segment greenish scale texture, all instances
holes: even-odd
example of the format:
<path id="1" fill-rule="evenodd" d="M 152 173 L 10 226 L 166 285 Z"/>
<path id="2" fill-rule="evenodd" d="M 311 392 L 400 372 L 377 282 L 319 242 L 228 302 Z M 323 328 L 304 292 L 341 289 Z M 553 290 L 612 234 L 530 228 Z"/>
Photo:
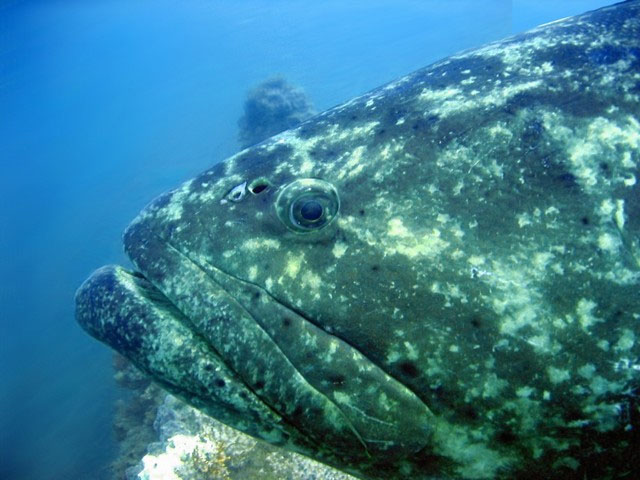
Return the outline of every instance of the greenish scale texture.
<path id="1" fill-rule="evenodd" d="M 228 159 L 151 203 L 126 230 L 123 243 L 137 273 L 110 266 L 97 271 L 77 292 L 77 320 L 92 335 L 119 351 L 171 392 L 232 427 L 367 479 L 635 478 L 640 462 L 640 1 L 630 1 L 537 28 L 521 35 L 451 57 L 335 108 Z"/>

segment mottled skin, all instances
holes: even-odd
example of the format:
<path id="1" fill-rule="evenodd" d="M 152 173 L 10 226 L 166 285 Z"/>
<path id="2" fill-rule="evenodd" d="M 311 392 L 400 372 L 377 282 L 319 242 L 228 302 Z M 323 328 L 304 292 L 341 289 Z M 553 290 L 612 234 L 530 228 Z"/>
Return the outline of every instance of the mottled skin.
<path id="1" fill-rule="evenodd" d="M 640 1 L 632 1 L 538 28 L 523 35 L 454 56 L 322 114 L 299 127 L 242 152 L 151 203 L 125 232 L 124 245 L 139 274 L 112 265 L 97 271 L 77 292 L 78 320 L 89 333 L 119 351 L 171 391 L 223 422 L 270 442 L 296 450 L 366 478 L 636 478 L 640 461 L 640 122 Z M 288 227 L 287 185 L 305 178 L 320 179 L 340 197 L 332 220 L 303 232 Z"/>

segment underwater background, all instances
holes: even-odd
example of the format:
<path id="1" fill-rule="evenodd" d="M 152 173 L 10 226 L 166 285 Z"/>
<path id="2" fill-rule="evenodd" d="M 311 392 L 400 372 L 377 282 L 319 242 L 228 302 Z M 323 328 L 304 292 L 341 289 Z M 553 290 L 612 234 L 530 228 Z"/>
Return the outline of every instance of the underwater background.
<path id="1" fill-rule="evenodd" d="M 86 335 L 74 322 L 74 291 L 93 269 L 107 263 L 129 264 L 122 252 L 120 234 L 146 202 L 237 151 L 248 141 L 239 128 L 253 128 L 241 122 L 247 91 L 274 74 L 303 89 L 316 112 L 321 111 L 453 53 L 553 20 L 610 4 L 605 0 L 368 0 L 311 2 L 302 0 L 18 1 L 4 0 L 0 2 L 0 452 L 0 479 L 110 479 L 109 465 L 117 451 L 113 431 L 114 402 L 124 394 L 113 379 L 112 352 Z"/>

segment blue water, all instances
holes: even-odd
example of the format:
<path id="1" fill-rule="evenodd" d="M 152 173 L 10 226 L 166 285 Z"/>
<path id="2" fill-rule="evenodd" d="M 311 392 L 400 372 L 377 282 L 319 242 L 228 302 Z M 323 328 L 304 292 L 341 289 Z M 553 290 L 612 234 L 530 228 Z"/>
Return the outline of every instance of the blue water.
<path id="1" fill-rule="evenodd" d="M 93 269 L 107 263 L 128 263 L 121 251 L 120 234 L 128 222 L 154 196 L 237 151 L 237 124 L 246 90 L 276 72 L 304 88 L 320 111 L 454 52 L 500 38 L 550 20 L 596 8 L 611 2 L 594 0 L 474 0 L 243 1 L 7 1 L 0 4 L 0 429 L 0 479 L 107 479 L 106 466 L 116 452 L 111 430 L 113 405 L 119 393 L 112 378 L 111 352 L 84 334 L 74 322 L 73 291 Z"/>

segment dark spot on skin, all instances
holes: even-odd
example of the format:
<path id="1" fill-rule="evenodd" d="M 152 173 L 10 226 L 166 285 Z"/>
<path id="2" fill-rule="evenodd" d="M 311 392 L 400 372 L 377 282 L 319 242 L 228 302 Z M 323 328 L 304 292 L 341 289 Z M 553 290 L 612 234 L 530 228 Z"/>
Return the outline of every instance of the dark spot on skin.
<path id="1" fill-rule="evenodd" d="M 385 129 L 381 129 L 376 133 L 379 135 L 383 135 L 386 131 Z"/>
<path id="2" fill-rule="evenodd" d="M 371 268 L 371 270 L 375 272 L 379 271 L 380 268 L 379 265 L 373 265 Z"/>
<path id="3" fill-rule="evenodd" d="M 296 418 L 302 416 L 302 415 L 304 412 L 304 411 L 302 407 L 298 405 L 295 409 L 292 414 L 292 417 Z"/>
<path id="4" fill-rule="evenodd" d="M 439 470 L 439 465 L 441 467 L 442 457 L 432 453 L 432 446 L 427 446 L 412 456 L 412 464 L 415 465 L 417 472 L 423 472 L 419 477 L 430 478 L 438 478 L 441 474 L 441 470 Z M 392 472 L 388 475 L 391 479 L 396 473 Z"/>
<path id="5" fill-rule="evenodd" d="M 624 313 L 622 310 L 617 310 L 612 316 L 610 320 L 612 322 L 618 322 L 623 317 Z"/>
<path id="6" fill-rule="evenodd" d="M 467 405 L 463 407 L 461 411 L 461 415 L 467 419 L 472 420 L 476 420 L 480 417 L 479 416 L 476 410 L 470 405 Z"/>
<path id="7" fill-rule="evenodd" d="M 417 121 L 412 125 L 412 129 L 414 130 L 427 129 L 431 128 L 436 124 L 439 119 L 439 115 L 430 115 L 425 119 L 421 119 Z"/>
<path id="8" fill-rule="evenodd" d="M 240 393 L 240 397 L 245 400 L 249 399 L 248 398 L 248 397 L 247 393 L 243 391 L 243 392 Z"/>
<path id="9" fill-rule="evenodd" d="M 585 419 L 583 414 L 580 410 L 576 408 L 568 405 L 563 416 L 564 420 L 568 423 L 574 422 L 577 421 Z"/>
<path id="10" fill-rule="evenodd" d="M 257 291 L 253 293 L 253 298 L 254 300 L 258 300 L 260 298 L 261 294 L 259 291 Z"/>
<path id="11" fill-rule="evenodd" d="M 416 377 L 420 374 L 415 364 L 407 361 L 408 362 L 402 362 L 399 366 L 402 373 L 410 377 Z"/>
<path id="12" fill-rule="evenodd" d="M 516 435 L 512 432 L 508 430 L 502 430 L 496 437 L 498 441 L 499 442 L 503 444 L 513 444 L 517 439 Z"/>
<path id="13" fill-rule="evenodd" d="M 568 188 L 572 188 L 577 186 L 578 185 L 576 179 L 576 177 L 572 174 L 567 172 L 559 175 L 556 177 L 557 181 L 565 187 Z"/>
<path id="14" fill-rule="evenodd" d="M 482 325 L 481 319 L 478 317 L 473 317 L 470 322 L 472 326 L 476 328 L 480 328 Z"/>
<path id="15" fill-rule="evenodd" d="M 224 387 L 226 384 L 226 382 L 222 379 L 218 379 L 215 381 L 215 385 L 220 388 Z"/>
<path id="16" fill-rule="evenodd" d="M 211 371 L 213 368 L 214 367 L 210 364 L 207 364 L 203 367 L 205 371 Z"/>
<path id="17" fill-rule="evenodd" d="M 260 390 L 264 388 L 265 384 L 264 381 L 260 380 L 255 383 L 255 388 L 256 390 Z"/>
<path id="18" fill-rule="evenodd" d="M 327 379 L 332 385 L 337 386 L 343 385 L 345 383 L 346 379 L 343 375 L 339 374 L 331 374 Z"/>
<path id="19" fill-rule="evenodd" d="M 603 171 L 607 171 L 609 169 L 609 165 L 605 162 L 601 162 L 599 166 Z"/>
<path id="20" fill-rule="evenodd" d="M 357 120 L 357 116 L 355 115 L 353 115 L 349 118 L 352 120 Z"/>
<path id="21" fill-rule="evenodd" d="M 581 218 L 581 223 L 586 226 L 590 224 L 590 221 L 588 217 L 585 216 Z"/>
<path id="22" fill-rule="evenodd" d="M 291 324 L 291 320 L 288 318 L 284 318 L 282 321 L 283 326 L 285 327 L 289 327 Z"/>
<path id="23" fill-rule="evenodd" d="M 365 215 L 365 211 L 364 209 L 360 209 L 359 212 L 360 215 L 363 216 Z"/>
<path id="24" fill-rule="evenodd" d="M 317 416 L 323 413 L 322 409 L 321 409 L 317 407 L 314 407 L 310 409 L 310 412 L 311 416 Z"/>

